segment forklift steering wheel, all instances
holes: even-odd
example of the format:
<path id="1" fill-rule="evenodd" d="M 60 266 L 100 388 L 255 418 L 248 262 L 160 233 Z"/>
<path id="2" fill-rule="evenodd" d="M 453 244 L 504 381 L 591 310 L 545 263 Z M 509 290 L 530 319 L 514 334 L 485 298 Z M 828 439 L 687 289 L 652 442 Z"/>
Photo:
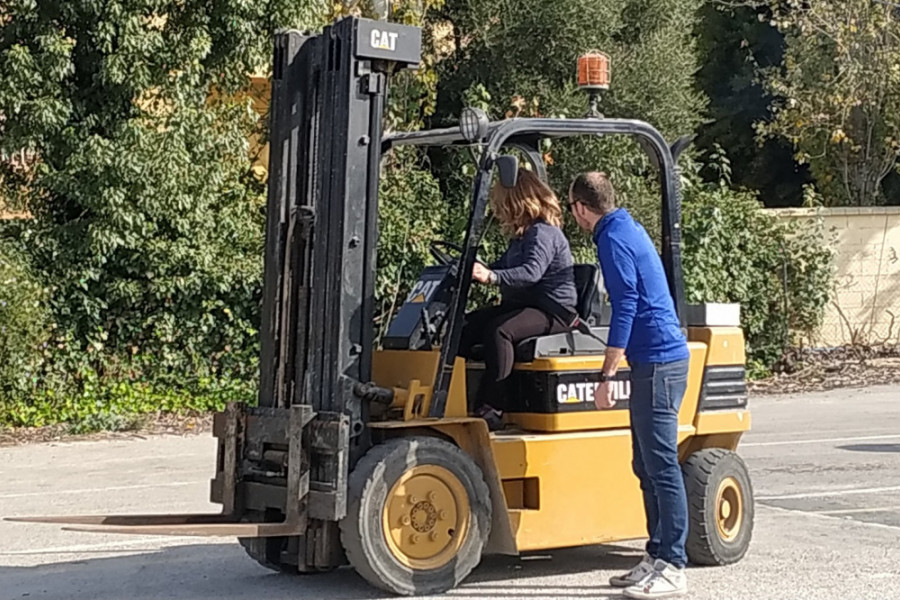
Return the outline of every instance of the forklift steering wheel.
<path id="1" fill-rule="evenodd" d="M 462 246 L 455 243 L 441 240 L 430 242 L 429 250 L 432 255 L 440 265 L 449 266 L 455 266 L 461 257 L 463 252 Z M 456 254 L 455 256 L 448 253 L 441 249 L 443 247 L 454 250 Z M 475 261 L 484 265 L 484 261 L 476 254 Z"/>
<path id="2" fill-rule="evenodd" d="M 428 250 L 438 263 L 445 266 L 457 264 L 462 256 L 463 250 L 462 246 L 443 240 L 437 240 L 428 244 Z M 448 253 L 440 248 L 448 248 L 456 251 L 455 256 Z M 475 262 L 486 264 L 476 253 L 475 258 Z"/>
<path id="3" fill-rule="evenodd" d="M 439 240 L 430 243 L 429 247 L 429 251 L 439 264 L 446 266 L 452 265 L 457 263 L 463 252 L 462 246 L 451 242 Z M 453 256 L 440 248 L 444 247 L 456 251 L 456 256 Z"/>

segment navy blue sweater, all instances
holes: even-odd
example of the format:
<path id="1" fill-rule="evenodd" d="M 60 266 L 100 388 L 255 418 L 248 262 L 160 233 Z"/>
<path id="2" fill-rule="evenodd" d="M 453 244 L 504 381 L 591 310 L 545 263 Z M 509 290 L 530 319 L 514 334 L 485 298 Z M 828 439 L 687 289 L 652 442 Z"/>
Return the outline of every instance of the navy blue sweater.
<path id="1" fill-rule="evenodd" d="M 685 338 L 681 330 L 660 257 L 645 229 L 633 219 L 625 209 L 619 208 L 603 217 L 596 226 L 593 237 L 598 249 L 598 257 L 612 308 L 612 316 L 608 342 L 610 347 L 625 348 L 627 360 L 632 363 L 661 363 L 687 359 L 689 354 Z"/>
<path id="2" fill-rule="evenodd" d="M 513 239 L 502 256 L 490 266 L 497 276 L 503 302 L 536 306 L 545 298 L 553 300 L 565 308 L 574 311 L 577 304 L 577 295 L 574 280 L 573 259 L 568 241 L 561 229 L 539 219 L 527 229 L 521 237 Z"/>

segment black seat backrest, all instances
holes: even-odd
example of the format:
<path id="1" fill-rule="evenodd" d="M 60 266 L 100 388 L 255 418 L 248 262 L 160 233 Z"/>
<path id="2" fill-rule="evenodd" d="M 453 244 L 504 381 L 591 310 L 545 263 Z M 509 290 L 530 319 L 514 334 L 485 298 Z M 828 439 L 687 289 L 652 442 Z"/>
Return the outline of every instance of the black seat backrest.
<path id="1" fill-rule="evenodd" d="M 577 295 L 577 309 L 579 314 L 589 325 L 594 326 L 600 325 L 603 304 L 602 289 L 602 275 L 598 264 L 574 264 L 574 276 Z"/>

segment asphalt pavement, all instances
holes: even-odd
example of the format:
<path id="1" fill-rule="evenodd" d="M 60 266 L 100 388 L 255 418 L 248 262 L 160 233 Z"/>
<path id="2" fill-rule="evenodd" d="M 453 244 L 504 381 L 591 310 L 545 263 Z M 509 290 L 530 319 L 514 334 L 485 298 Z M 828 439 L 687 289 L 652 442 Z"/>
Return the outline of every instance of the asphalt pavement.
<path id="1" fill-rule="evenodd" d="M 751 469 L 756 496 L 756 527 L 750 551 L 741 563 L 725 568 L 690 568 L 688 598 L 699 600 L 900 600 L 900 387 L 881 386 L 788 397 L 752 397 L 753 427 L 739 450 Z M 59 526 L 0 522 L 0 600 L 240 600 L 365 600 L 390 597 L 371 588 L 349 569 L 312 577 L 274 574 L 252 562 L 234 540 L 104 535 L 61 531 Z M 56 514 L 216 511 L 217 506 L 208 503 L 208 481 L 213 471 L 215 448 L 212 436 L 166 437 L 109 441 L 38 444 L 0 449 L 0 516 Z M 487 557 L 462 586 L 443 596 L 452 599 L 620 598 L 605 582 L 611 574 L 630 567 L 639 555 L 639 543 L 581 548 L 519 557 Z"/>

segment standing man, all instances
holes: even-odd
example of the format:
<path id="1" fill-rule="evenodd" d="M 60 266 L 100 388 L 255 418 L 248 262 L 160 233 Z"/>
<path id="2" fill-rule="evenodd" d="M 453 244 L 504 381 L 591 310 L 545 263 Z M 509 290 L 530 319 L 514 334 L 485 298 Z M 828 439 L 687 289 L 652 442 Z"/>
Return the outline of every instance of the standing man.
<path id="1" fill-rule="evenodd" d="M 626 356 L 631 369 L 630 419 L 633 444 L 633 469 L 640 482 L 644 501 L 649 539 L 643 560 L 628 573 L 610 579 L 610 585 L 626 588 L 623 593 L 629 598 L 652 599 L 683 595 L 686 591 L 686 559 L 685 545 L 688 529 L 687 499 L 678 453 L 678 414 L 687 385 L 689 350 L 677 316 L 660 257 L 646 231 L 625 209 L 615 207 L 615 189 L 603 173 L 591 172 L 578 175 L 569 190 L 569 207 L 579 226 L 592 234 L 612 309 L 612 317 L 600 386 L 594 395 L 597 409 L 609 409 L 615 405 L 609 381 L 616 373 L 620 362 Z"/>

